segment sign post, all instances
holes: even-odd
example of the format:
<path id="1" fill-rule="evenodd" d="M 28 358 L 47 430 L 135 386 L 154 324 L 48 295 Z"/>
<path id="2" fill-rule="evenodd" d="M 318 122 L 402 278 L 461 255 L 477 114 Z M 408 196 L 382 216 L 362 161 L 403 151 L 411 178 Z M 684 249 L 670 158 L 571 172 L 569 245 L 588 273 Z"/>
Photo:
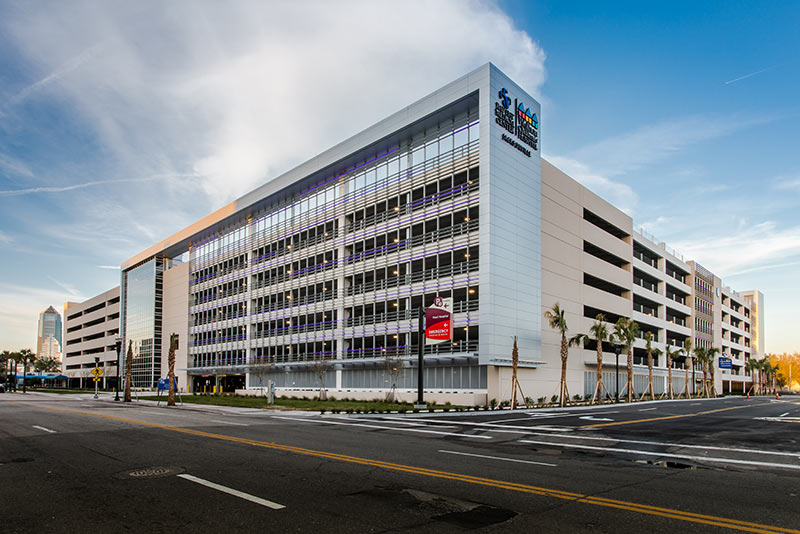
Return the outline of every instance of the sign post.
<path id="1" fill-rule="evenodd" d="M 425 308 L 421 306 L 419 310 L 418 331 L 418 378 L 417 401 L 414 405 L 414 409 L 425 409 L 426 407 L 423 396 L 424 364 L 424 344 L 423 342 L 425 334 Z"/>
<path id="2" fill-rule="evenodd" d="M 91 371 L 91 373 L 94 377 L 95 387 L 95 392 L 94 397 L 95 399 L 99 398 L 98 393 L 98 387 L 100 379 L 100 377 L 103 373 L 102 369 L 98 367 L 94 367 Z"/>

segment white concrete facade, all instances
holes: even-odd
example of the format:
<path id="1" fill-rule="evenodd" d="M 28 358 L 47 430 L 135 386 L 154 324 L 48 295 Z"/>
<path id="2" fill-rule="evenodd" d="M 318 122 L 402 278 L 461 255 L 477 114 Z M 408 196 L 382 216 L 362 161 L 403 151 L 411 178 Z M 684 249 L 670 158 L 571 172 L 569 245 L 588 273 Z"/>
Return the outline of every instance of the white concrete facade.
<path id="1" fill-rule="evenodd" d="M 120 287 L 118 286 L 80 303 L 68 302 L 64 303 L 64 343 L 62 371 L 70 380 L 70 385 L 85 385 L 91 382 L 90 370 L 95 367 L 95 358 L 99 358 L 99 366 L 104 372 L 101 383 L 102 387 L 112 387 L 115 382 L 117 358 L 115 341 L 119 334 Z"/>
<path id="2" fill-rule="evenodd" d="M 539 103 L 490 63 L 468 74 L 125 261 L 122 266 L 124 304 L 126 275 L 154 258 L 166 267 L 155 271 L 156 294 L 152 342 L 158 349 L 161 374 L 165 372 L 169 334 L 180 334 L 177 368 L 182 386 L 203 377 L 205 387 L 235 375 L 237 388 L 258 388 L 265 378 L 252 376 L 252 365 L 270 364 L 270 380 L 281 381 L 286 391 L 314 391 L 311 363 L 320 358 L 332 361 L 332 372 L 323 379 L 333 395 L 352 397 L 381 389 L 387 378 L 381 367 L 386 351 L 403 359 L 403 394 L 411 394 L 416 380 L 416 312 L 437 294 L 462 295 L 454 305 L 454 343 L 425 348 L 430 395 L 504 400 L 510 397 L 512 343 L 516 335 L 520 354 L 519 379 L 526 397 L 537 398 L 556 394 L 560 375 L 559 338 L 543 321 L 543 313 L 558 301 L 566 311 L 570 334 L 587 332 L 598 314 L 603 314 L 611 327 L 618 317 L 630 317 L 653 336 L 653 346 L 661 351 L 695 337 L 694 265 L 650 236 L 634 230 L 630 217 L 539 157 Z M 748 354 L 750 322 L 735 293 L 720 299 L 718 322 L 708 308 L 708 341 L 738 355 Z M 594 351 L 575 347 L 567 365 L 569 393 L 582 396 L 592 387 L 596 363 Z M 644 340 L 635 342 L 635 390 L 644 390 Z M 522 143 L 517 123 L 503 122 L 505 116 L 535 125 L 537 143 Z M 608 346 L 604 358 L 606 385 L 615 392 L 614 353 Z M 662 355 L 656 363 L 656 393 L 665 391 L 666 362 Z M 683 374 L 675 372 L 674 390 L 683 390 Z M 719 324 L 720 338 L 713 337 L 714 325 Z"/>

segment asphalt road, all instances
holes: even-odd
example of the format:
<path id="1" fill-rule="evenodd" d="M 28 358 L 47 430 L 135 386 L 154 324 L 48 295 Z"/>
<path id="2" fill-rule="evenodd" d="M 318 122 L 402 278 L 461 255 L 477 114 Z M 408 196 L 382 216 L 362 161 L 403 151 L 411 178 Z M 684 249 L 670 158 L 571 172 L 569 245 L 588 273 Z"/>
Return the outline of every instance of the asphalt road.
<path id="1" fill-rule="evenodd" d="M 0 394 L 0 532 L 159 532 L 170 531 L 373 532 L 565 532 L 800 532 L 800 398 L 734 398 L 602 406 L 581 409 L 375 416 L 352 416 L 193 406 L 169 408 L 142 402 L 125 405 L 78 395 Z"/>

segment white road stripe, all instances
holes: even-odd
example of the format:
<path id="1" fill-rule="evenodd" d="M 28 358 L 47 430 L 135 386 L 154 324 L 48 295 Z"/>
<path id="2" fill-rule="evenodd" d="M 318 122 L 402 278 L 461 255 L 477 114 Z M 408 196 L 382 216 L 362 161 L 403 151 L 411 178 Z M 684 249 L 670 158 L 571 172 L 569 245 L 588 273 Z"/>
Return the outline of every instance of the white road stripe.
<path id="1" fill-rule="evenodd" d="M 774 467 L 800 470 L 800 465 L 764 462 L 745 460 L 722 458 L 656 452 L 619 448 L 571 444 L 554 443 L 550 442 L 529 440 L 519 440 L 519 442 L 524 443 L 570 448 L 623 453 L 625 454 L 655 456 L 665 458 L 675 458 L 691 460 L 701 462 L 723 463 L 767 467 Z"/>
<path id="2" fill-rule="evenodd" d="M 782 414 L 778 417 L 784 417 L 790 413 L 791 412 L 786 412 Z"/>
<path id="3" fill-rule="evenodd" d="M 56 433 L 56 431 L 40 426 L 36 425 L 32 425 L 32 427 L 49 433 Z"/>
<path id="4" fill-rule="evenodd" d="M 279 419 L 299 421 L 313 423 L 363 427 L 368 428 L 409 432 L 425 433 L 448 436 L 454 436 L 467 438 L 484 439 L 492 439 L 492 436 L 474 435 L 446 432 L 441 432 L 437 431 L 412 428 L 403 428 L 383 426 L 371 425 L 356 423 L 349 423 L 318 419 L 312 420 L 288 417 L 274 416 L 274 418 Z"/>
<path id="5" fill-rule="evenodd" d="M 658 408 L 645 408 L 647 409 L 643 409 L 637 410 L 640 412 L 642 412 L 655 410 Z"/>
<path id="6" fill-rule="evenodd" d="M 490 430 L 494 432 L 503 433 L 529 434 L 536 430 L 542 430 L 554 432 L 572 432 L 576 428 L 568 427 L 560 427 L 545 425 L 528 426 L 510 425 L 501 425 L 493 423 L 481 423 L 461 421 L 443 421 L 431 419 L 408 419 L 410 420 L 423 421 L 426 423 L 445 425 L 455 423 L 461 426 L 473 426 Z"/>
<path id="7" fill-rule="evenodd" d="M 691 449 L 695 449 L 716 450 L 732 452 L 740 452 L 754 454 L 785 456 L 795 458 L 800 458 L 800 454 L 796 453 L 740 448 L 732 448 L 716 446 L 708 446 L 679 443 L 649 441 L 643 440 L 632 440 L 617 438 L 600 437 L 580 435 L 560 435 L 560 437 L 580 440 L 603 441 L 608 441 L 620 443 L 628 443 Z M 529 434 L 533 435 L 547 437 L 551 437 L 553 434 L 533 433 Z"/>
<path id="8" fill-rule="evenodd" d="M 442 450 L 437 451 L 441 453 L 460 455 L 466 456 L 489 459 L 498 460 L 521 463 L 531 464 L 536 465 L 554 467 L 558 466 L 555 464 L 533 461 L 510 458 L 468 453 L 454 451 Z"/>
<path id="9" fill-rule="evenodd" d="M 424 426 L 424 423 L 417 422 L 411 421 L 404 421 L 393 419 L 382 418 L 378 420 L 385 423 L 412 426 Z M 458 428 L 457 425 L 447 424 L 437 428 Z M 366 419 L 360 419 L 363 421 Z"/>
<path id="10" fill-rule="evenodd" d="M 199 484 L 243 499 L 269 508 L 277 510 L 285 508 L 285 506 L 280 504 L 233 489 L 187 474 L 179 474 L 178 477 L 194 482 Z"/>
<path id="11" fill-rule="evenodd" d="M 248 424 L 242 423 L 234 422 L 219 420 L 208 420 L 211 422 L 224 424 L 240 426 L 249 426 Z"/>

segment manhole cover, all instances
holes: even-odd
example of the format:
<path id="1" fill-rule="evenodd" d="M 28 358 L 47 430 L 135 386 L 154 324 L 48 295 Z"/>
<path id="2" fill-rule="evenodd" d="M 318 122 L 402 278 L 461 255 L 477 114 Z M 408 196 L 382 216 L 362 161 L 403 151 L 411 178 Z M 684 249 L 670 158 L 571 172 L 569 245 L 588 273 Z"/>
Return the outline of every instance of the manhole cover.
<path id="1" fill-rule="evenodd" d="M 159 478 L 179 474 L 184 472 L 184 470 L 176 467 L 155 466 L 153 467 L 147 467 L 139 468 L 122 472 L 115 475 L 116 478 L 127 479 L 138 479 Z"/>

